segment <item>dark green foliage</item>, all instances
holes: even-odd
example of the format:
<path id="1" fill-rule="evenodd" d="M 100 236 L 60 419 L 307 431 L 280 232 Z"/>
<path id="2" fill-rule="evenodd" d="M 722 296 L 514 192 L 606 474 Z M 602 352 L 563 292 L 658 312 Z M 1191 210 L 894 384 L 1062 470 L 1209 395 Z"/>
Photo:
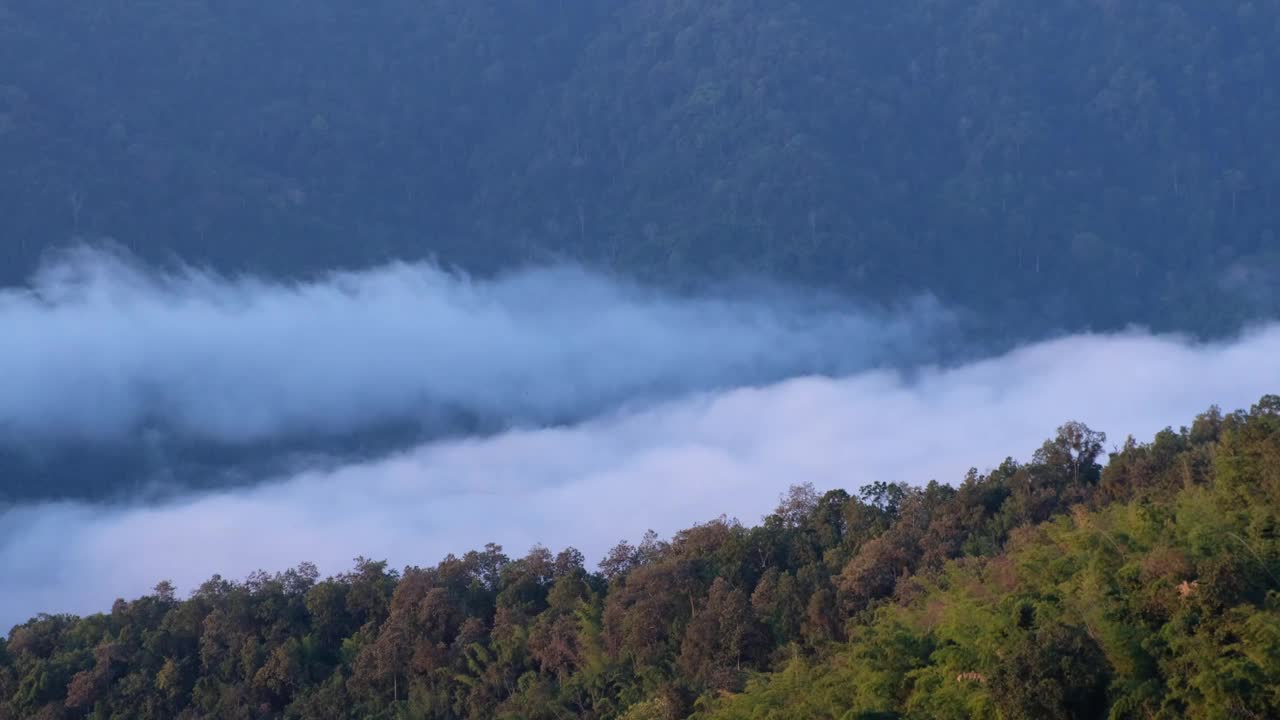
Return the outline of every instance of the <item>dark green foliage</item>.
<path id="1" fill-rule="evenodd" d="M 794 487 L 762 525 L 749 529 L 725 518 L 678 533 L 668 542 L 649 534 L 638 547 L 623 543 L 591 574 L 575 549 L 554 554 L 541 547 L 516 560 L 494 547 L 399 572 L 362 557 L 348 574 L 321 580 L 312 565 L 232 583 L 215 576 L 183 601 L 163 582 L 150 594 L 91 617 L 41 616 L 13 629 L 0 643 L 0 718 L 540 718 L 711 719 L 890 718 L 1268 718 L 1280 708 L 1280 399 L 1268 396 L 1248 412 L 1203 414 L 1187 429 L 1162 431 L 1150 445 L 1129 442 L 1100 470 L 1101 436 L 1070 422 L 1024 466 L 1009 461 L 986 476 L 972 471 L 959 487 L 874 484 L 855 494 Z"/>
<path id="2" fill-rule="evenodd" d="M 1081 627 L 1051 625 L 1023 635 L 1005 654 L 990 679 L 991 691 L 996 706 L 1006 718 L 1042 718 L 1046 720 L 1083 720 L 1105 716 L 1107 707 L 1106 696 L 1109 669 L 1105 657 L 1096 642 Z"/>
<path id="3" fill-rule="evenodd" d="M 479 270 L 563 255 L 673 283 L 754 271 L 888 301 L 923 289 L 978 312 L 995 335 L 1144 323 L 1214 334 L 1275 309 L 1280 175 L 1279 0 L 1228 3 L 1152 0 L 1126 2 L 906 0 L 894 3 L 713 1 L 346 0 L 92 3 L 68 0 L 0 1 L 0 283 L 20 280 L 45 248 L 77 236 L 111 236 L 144 256 L 292 274 L 432 253 Z"/>

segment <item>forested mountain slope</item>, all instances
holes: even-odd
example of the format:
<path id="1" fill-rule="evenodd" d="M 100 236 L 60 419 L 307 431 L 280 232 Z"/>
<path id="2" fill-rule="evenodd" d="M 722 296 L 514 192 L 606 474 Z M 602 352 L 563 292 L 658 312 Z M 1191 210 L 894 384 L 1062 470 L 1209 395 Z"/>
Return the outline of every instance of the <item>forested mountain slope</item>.
<path id="1" fill-rule="evenodd" d="M 42 616 L 14 629 L 0 645 L 0 718 L 701 718 L 1269 718 L 1280 713 L 1280 398 L 1268 395 L 1247 412 L 1205 412 L 1186 429 L 1161 431 L 1148 445 L 1128 441 L 1100 468 L 1105 437 L 1069 422 L 1024 465 L 1009 460 L 987 475 L 973 472 L 957 486 L 871 485 L 853 494 L 798 487 L 756 528 L 723 519 L 637 545 L 621 544 L 592 573 L 572 548 L 556 554 L 540 547 L 516 560 L 495 546 L 401 572 L 362 558 L 348 574 L 320 580 L 312 565 L 232 583 L 216 576 L 183 601 L 163 582 L 151 596 L 116 603 L 109 613 L 88 617 Z"/>
<path id="2" fill-rule="evenodd" d="M 213 1 L 89 3 L 76 0 L 0 0 L 0 280 L 23 279 L 46 248 L 77 236 L 110 236 L 146 256 L 297 275 L 341 265 L 432 255 L 479 270 L 561 255 L 676 284 L 755 272 L 889 302 L 925 289 L 1019 337 L 1059 329 L 1108 328 L 1134 322 L 1214 334 L 1277 309 L 1280 93 L 1275 90 L 1280 39 L 1280 0 L 1223 3 L 1151 0 L 1129 2 L 915 0 L 893 3 L 648 0 L 535 2 L 531 0 Z"/>

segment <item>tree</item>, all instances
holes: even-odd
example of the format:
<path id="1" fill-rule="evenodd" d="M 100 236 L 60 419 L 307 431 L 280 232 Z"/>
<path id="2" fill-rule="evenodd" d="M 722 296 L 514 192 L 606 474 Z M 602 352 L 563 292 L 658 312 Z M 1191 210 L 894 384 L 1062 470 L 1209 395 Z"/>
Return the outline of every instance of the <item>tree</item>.
<path id="1" fill-rule="evenodd" d="M 990 680 L 994 702 L 1006 717 L 1045 718 L 1049 720 L 1085 720 L 1104 716 L 1107 708 L 1107 686 L 1111 676 L 1106 657 L 1093 639 L 1081 628 L 1055 624 L 1050 624 L 1025 635 L 1014 642 L 1001 659 Z"/>
<path id="2" fill-rule="evenodd" d="M 717 689 L 734 689 L 739 687 L 743 660 L 753 631 L 750 607 L 747 599 L 741 591 L 732 587 L 722 578 L 717 578 L 712 584 L 704 605 L 694 614 L 685 631 L 678 662 L 685 676 L 701 686 Z"/>

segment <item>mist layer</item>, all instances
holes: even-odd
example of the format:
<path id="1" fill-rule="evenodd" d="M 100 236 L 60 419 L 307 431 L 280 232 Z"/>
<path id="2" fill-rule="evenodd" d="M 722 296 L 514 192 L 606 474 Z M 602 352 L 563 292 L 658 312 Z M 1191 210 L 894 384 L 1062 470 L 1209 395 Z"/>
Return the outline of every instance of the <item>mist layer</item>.
<path id="1" fill-rule="evenodd" d="M 187 591 L 214 573 L 239 578 L 256 569 L 278 570 L 312 560 L 325 572 L 342 572 L 356 554 L 406 563 L 432 564 L 449 552 L 463 552 L 493 540 L 518 553 L 536 543 L 577 546 L 594 560 L 620 538 L 636 538 L 649 527 L 665 533 L 726 513 L 751 522 L 770 510 L 788 484 L 810 482 L 821 488 L 853 488 L 874 481 L 959 482 L 969 467 L 993 467 L 1011 453 L 1026 457 L 1064 421 L 1075 419 L 1107 432 L 1115 446 L 1129 433 L 1144 440 L 1167 425 L 1184 424 L 1216 402 L 1226 409 L 1245 407 L 1280 387 L 1280 326 L 1265 327 L 1227 344 L 1195 345 L 1178 338 L 1132 335 L 1067 337 L 957 368 L 905 375 L 879 370 L 838 378 L 802 377 L 767 386 L 707 392 L 638 411 L 619 411 L 570 427 L 516 430 L 489 437 L 429 444 L 373 462 L 320 471 L 303 471 L 251 489 L 192 497 L 159 505 L 103 507 L 74 503 L 21 505 L 0 515 L 0 562 L 7 579 L 0 587 L 0 623 L 18 622 L 36 611 L 105 611 L 115 597 L 138 595 L 165 578 Z"/>
<path id="2" fill-rule="evenodd" d="M 426 264 L 392 264 L 360 272 L 338 272 L 303 283 L 280 283 L 253 277 L 226 277 L 187 267 L 163 272 L 139 266 L 113 253 L 81 249 L 46 265 L 25 287 L 0 291 L 0 325 L 7 335 L 0 349 L 0 441 L 14 444 L 94 441 L 112 443 L 143 430 L 232 445 L 353 432 L 397 422 L 427 422 L 449 413 L 508 426 L 575 421 L 617 406 L 694 391 L 770 382 L 798 374 L 851 372 L 884 360 L 894 349 L 917 348 L 944 316 L 926 303 L 894 316 L 803 303 L 776 291 L 765 298 L 738 293 L 716 298 L 676 298 L 573 267 L 533 268 L 479 281 Z"/>

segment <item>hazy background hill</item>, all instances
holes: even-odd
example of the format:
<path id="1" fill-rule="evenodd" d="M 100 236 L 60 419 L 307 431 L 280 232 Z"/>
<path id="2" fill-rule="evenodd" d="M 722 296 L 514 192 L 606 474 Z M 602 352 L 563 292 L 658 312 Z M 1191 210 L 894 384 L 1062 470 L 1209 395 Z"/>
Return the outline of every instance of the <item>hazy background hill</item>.
<path id="1" fill-rule="evenodd" d="M 1215 334 L 1277 309 L 1277 197 L 1280 193 L 1280 96 L 1275 87 L 1280 41 L 1280 2 L 1046 2 L 915 0 L 893 3 L 634 0 L 600 3 L 571 0 L 177 1 L 0 0 L 0 281 L 21 283 L 46 249 L 77 236 L 114 238 L 143 256 L 288 275 L 431 254 L 479 271 L 563 255 L 673 284 L 757 272 L 886 302 L 929 289 L 948 304 L 974 309 L 1000 332 L 1026 337 L 1056 329 L 1111 328 L 1130 322 Z"/>

